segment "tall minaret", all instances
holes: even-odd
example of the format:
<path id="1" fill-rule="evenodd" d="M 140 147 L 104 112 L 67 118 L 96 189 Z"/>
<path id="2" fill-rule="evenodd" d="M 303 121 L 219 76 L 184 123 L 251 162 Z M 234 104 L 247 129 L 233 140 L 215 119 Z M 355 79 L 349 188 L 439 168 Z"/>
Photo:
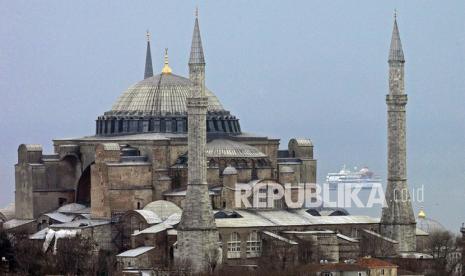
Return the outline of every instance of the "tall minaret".
<path id="1" fill-rule="evenodd" d="M 153 71 L 151 54 L 150 43 L 150 33 L 147 29 L 146 37 L 147 35 L 147 42 L 146 59 L 144 75 L 144 79 L 148 78 L 153 76 Z"/>
<path id="2" fill-rule="evenodd" d="M 381 221 L 381 233 L 399 242 L 399 252 L 413 252 L 416 248 L 416 224 L 407 183 L 406 152 L 406 112 L 407 96 L 404 90 L 404 65 L 405 61 L 398 29 L 396 16 L 395 14 L 393 31 L 388 62 L 389 64 L 389 93 L 386 97 L 386 101 L 388 110 L 388 169 L 386 197 L 386 207 L 383 207 Z"/>
<path id="3" fill-rule="evenodd" d="M 193 272 L 203 272 L 208 271 L 209 267 L 215 262 L 219 256 L 219 237 L 213 215 L 206 177 L 207 170 L 206 153 L 206 119 L 208 99 L 205 93 L 205 62 L 198 21 L 198 16 L 196 16 L 189 62 L 189 77 L 192 83 L 191 90 L 191 96 L 187 99 L 188 122 L 188 183 L 181 221 L 178 227 L 177 252 L 176 257 L 180 265 L 186 264 L 191 268 Z"/>

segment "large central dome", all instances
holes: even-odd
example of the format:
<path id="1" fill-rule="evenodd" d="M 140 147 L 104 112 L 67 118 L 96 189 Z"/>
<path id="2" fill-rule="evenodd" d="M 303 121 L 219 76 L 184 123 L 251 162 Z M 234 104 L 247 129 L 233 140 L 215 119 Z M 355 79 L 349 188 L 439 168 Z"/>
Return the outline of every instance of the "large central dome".
<path id="1" fill-rule="evenodd" d="M 187 133 L 187 109 L 186 104 L 189 97 L 192 84 L 190 80 L 184 77 L 173 74 L 169 71 L 154 76 L 150 76 L 130 87 L 124 92 L 114 104 L 111 109 L 98 118 L 96 122 L 96 134 L 100 136 L 109 136 L 133 134 L 150 132 L 157 133 Z M 205 88 L 205 93 L 208 98 L 207 129 L 208 134 L 221 135 L 236 135 L 241 133 L 239 120 L 228 111 L 224 109 L 217 97 L 209 90 Z"/>
<path id="2" fill-rule="evenodd" d="M 168 62 L 168 54 L 166 48 L 164 65 L 161 74 L 153 76 L 153 71 L 150 47 L 150 42 L 148 39 L 145 71 L 143 80 L 130 87 L 122 94 L 109 111 L 98 117 L 96 121 L 96 136 L 111 136 L 144 133 L 150 132 L 155 133 L 187 133 L 187 100 L 190 96 L 192 84 L 190 79 L 173 74 Z M 239 120 L 223 107 L 216 96 L 205 87 L 205 95 L 208 99 L 206 126 L 209 137 L 215 136 L 236 135 L 241 133 Z"/>
<path id="3" fill-rule="evenodd" d="M 143 80 L 128 88 L 115 103 L 112 108 L 107 114 L 122 114 L 145 115 L 163 115 L 187 114 L 186 103 L 190 93 L 191 80 L 174 74 L 164 74 L 162 73 Z M 225 110 L 216 96 L 210 90 L 206 89 L 206 95 L 208 98 L 208 112 L 220 112 Z"/>

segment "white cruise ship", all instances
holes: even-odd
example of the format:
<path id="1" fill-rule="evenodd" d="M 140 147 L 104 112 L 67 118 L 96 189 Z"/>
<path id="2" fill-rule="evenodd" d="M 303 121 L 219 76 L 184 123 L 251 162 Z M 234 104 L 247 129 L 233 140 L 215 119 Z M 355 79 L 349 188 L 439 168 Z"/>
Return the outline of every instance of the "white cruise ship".
<path id="1" fill-rule="evenodd" d="M 330 189 L 337 189 L 341 185 L 345 185 L 349 184 L 353 187 L 357 187 L 363 189 L 369 189 L 376 185 L 381 185 L 381 178 L 373 173 L 372 171 L 365 167 L 359 170 L 355 167 L 353 172 L 351 171 L 344 165 L 342 169 L 337 173 L 328 173 L 326 178 L 326 182 L 329 186 Z"/>

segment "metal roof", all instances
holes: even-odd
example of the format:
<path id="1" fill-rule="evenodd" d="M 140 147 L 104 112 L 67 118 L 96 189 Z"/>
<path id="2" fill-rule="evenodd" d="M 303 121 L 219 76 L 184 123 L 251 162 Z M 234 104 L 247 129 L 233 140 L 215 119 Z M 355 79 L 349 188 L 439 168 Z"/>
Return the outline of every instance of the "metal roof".
<path id="1" fill-rule="evenodd" d="M 6 229 L 11 229 L 19 227 L 27 224 L 30 223 L 34 222 L 34 220 L 25 220 L 17 219 L 13 219 L 3 223 L 3 228 Z"/>
<path id="2" fill-rule="evenodd" d="M 50 225 L 50 228 L 56 229 L 71 228 L 85 228 L 101 226 L 103 225 L 110 224 L 110 220 L 101 220 L 87 219 L 83 219 L 81 220 L 77 220 L 65 223 L 59 224 Z"/>
<path id="3" fill-rule="evenodd" d="M 254 210 L 251 209 L 247 210 L 234 210 L 242 217 L 238 218 L 223 218 L 215 220 L 217 227 L 222 228 L 254 227 L 283 226 L 294 226 L 317 225 L 357 224 L 374 224 L 379 223 L 379 219 L 366 216 L 312 216 L 306 212 L 306 209 L 288 210 Z"/>
<path id="4" fill-rule="evenodd" d="M 46 228 L 45 228 L 29 236 L 29 239 L 37 240 L 41 240 L 45 239 L 47 233 L 49 229 L 48 227 Z"/>
<path id="5" fill-rule="evenodd" d="M 337 237 L 350 242 L 359 242 L 358 240 L 342 234 L 338 233 L 337 236 Z"/>
<path id="6" fill-rule="evenodd" d="M 173 226 L 164 223 L 160 223 L 155 225 L 154 225 L 147 228 L 141 231 L 136 232 L 131 236 L 136 236 L 144 234 L 154 234 L 165 231 L 165 230 L 173 228 L 171 227 Z"/>
<path id="7" fill-rule="evenodd" d="M 267 156 L 256 148 L 252 146 L 238 142 L 230 140 L 224 139 L 216 139 L 207 143 L 206 152 L 207 157 L 225 157 L 238 158 L 242 157 L 247 158 L 263 158 Z"/>
<path id="8" fill-rule="evenodd" d="M 269 231 L 262 231 L 262 233 L 276 239 L 280 240 L 289 244 L 295 245 L 299 244 L 296 242 L 291 240 L 274 233 Z"/>
<path id="9" fill-rule="evenodd" d="M 61 223 L 69 222 L 73 221 L 73 219 L 77 216 L 73 215 L 68 215 L 58 212 L 54 212 L 50 213 L 47 213 L 43 215 L 46 216 L 52 219 Z"/>
<path id="10" fill-rule="evenodd" d="M 148 246 L 143 246 L 145 247 L 140 247 L 133 249 L 128 250 L 121 253 L 116 256 L 118 257 L 136 257 L 145 253 L 155 248 L 156 247 Z"/>
<path id="11" fill-rule="evenodd" d="M 162 220 L 157 214 L 150 210 L 134 210 L 134 211 L 142 216 L 148 224 L 154 224 L 162 222 Z"/>

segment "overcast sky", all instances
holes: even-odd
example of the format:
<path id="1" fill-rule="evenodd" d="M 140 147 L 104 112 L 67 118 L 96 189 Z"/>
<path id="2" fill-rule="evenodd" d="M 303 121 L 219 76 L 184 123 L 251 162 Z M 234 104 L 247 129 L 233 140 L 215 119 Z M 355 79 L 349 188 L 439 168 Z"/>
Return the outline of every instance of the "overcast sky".
<path id="1" fill-rule="evenodd" d="M 314 140 L 319 180 L 323 180 L 328 172 L 337 172 L 344 163 L 350 166 L 368 166 L 385 179 L 386 173 L 386 112 L 385 95 L 388 91 L 388 69 L 387 58 L 393 20 L 393 10 L 397 7 L 400 32 L 406 59 L 406 91 L 409 97 L 407 108 L 408 138 L 408 175 L 410 188 L 425 186 L 425 203 L 414 203 L 415 213 L 423 205 L 428 216 L 439 221 L 456 232 L 465 218 L 465 138 L 465 1 L 410 0 L 406 1 L 217 1 L 42 1 L 0 1 L 0 207 L 14 200 L 14 165 L 17 159 L 17 148 L 20 143 L 38 143 L 43 145 L 46 153 L 52 153 L 52 139 L 94 134 L 96 117 L 110 109 L 112 104 L 127 87 L 142 79 L 145 59 L 145 31 L 150 28 L 155 72 L 161 70 L 164 47 L 169 48 L 170 64 L 175 74 L 186 75 L 195 6 L 199 4 L 201 29 L 207 65 L 206 73 L 207 85 L 220 99 L 225 107 L 240 118 L 243 130 L 281 138 L 281 147 L 286 148 L 290 137 L 308 137 Z"/>

